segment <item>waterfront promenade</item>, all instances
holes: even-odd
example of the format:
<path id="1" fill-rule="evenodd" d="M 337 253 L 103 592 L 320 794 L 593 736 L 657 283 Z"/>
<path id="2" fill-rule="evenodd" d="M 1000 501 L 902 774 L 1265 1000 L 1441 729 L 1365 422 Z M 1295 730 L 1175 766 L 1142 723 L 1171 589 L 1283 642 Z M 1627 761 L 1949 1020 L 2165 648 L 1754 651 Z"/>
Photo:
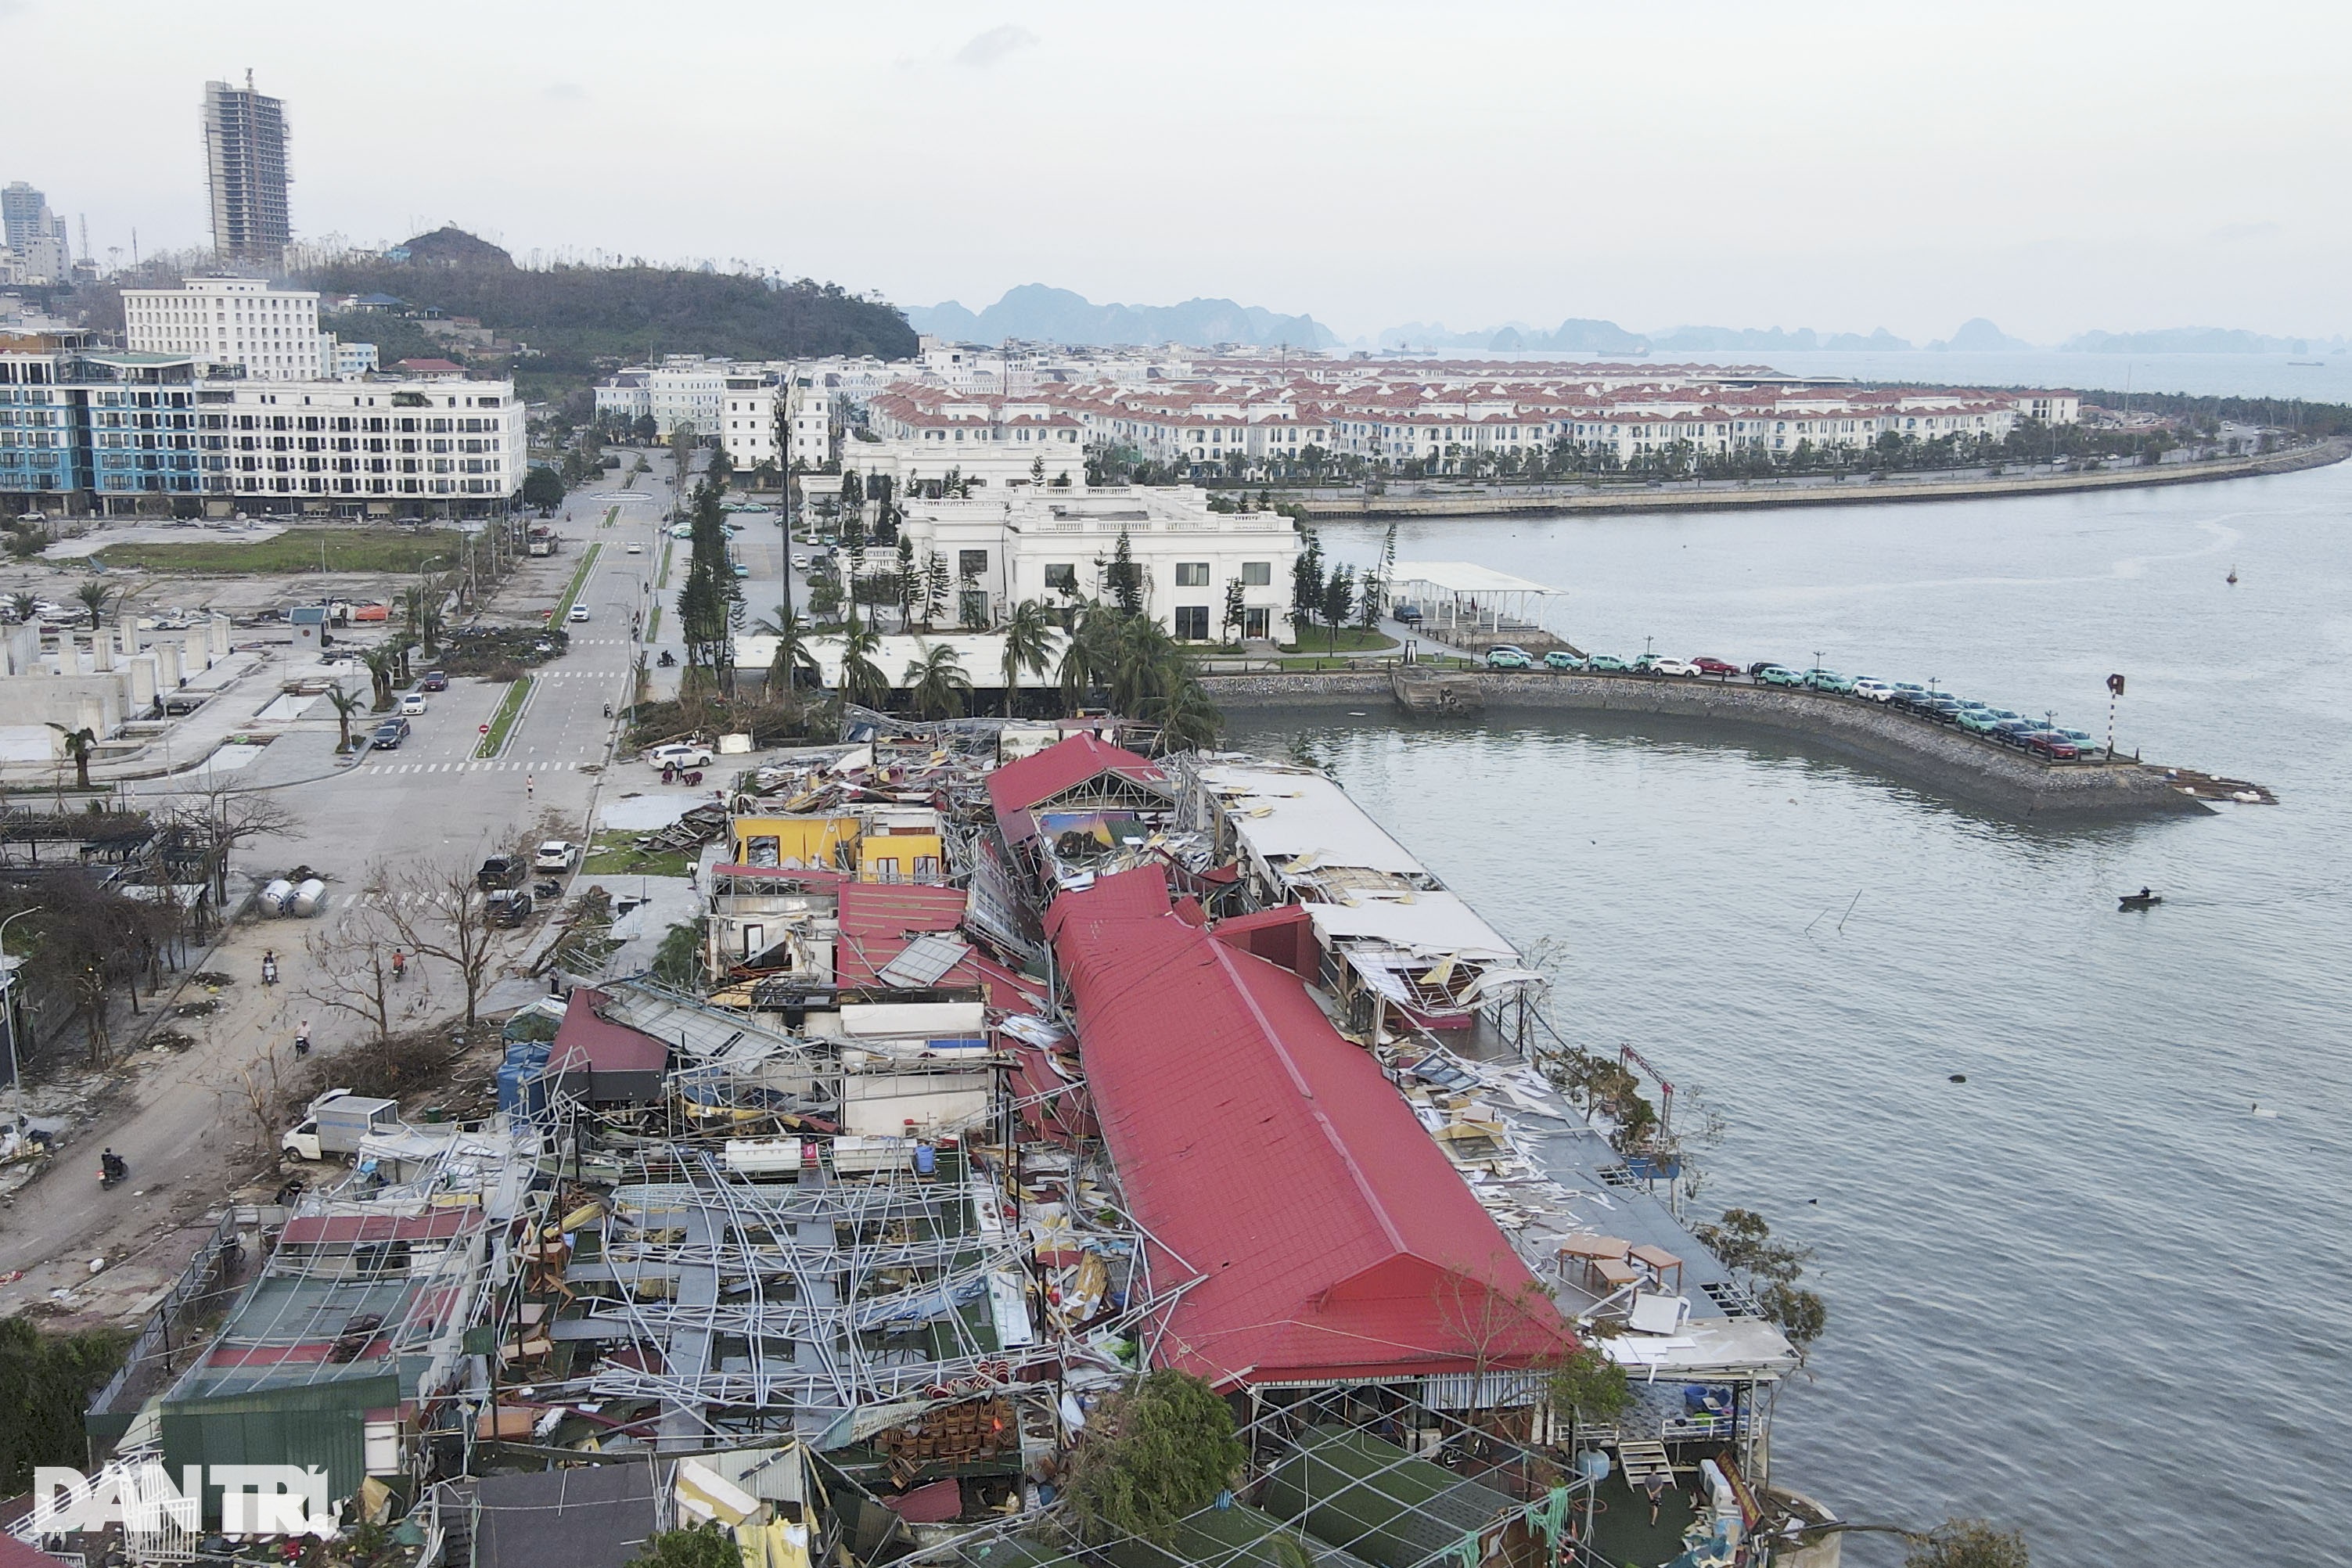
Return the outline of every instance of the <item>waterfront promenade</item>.
<path id="1" fill-rule="evenodd" d="M 1754 480 L 1503 484 L 1426 482 L 1410 488 L 1394 483 L 1380 496 L 1330 489 L 1277 492 L 1278 498 L 1300 507 L 1309 521 L 1576 513 L 1674 512 L 1916 501 L 1953 501 L 2156 487 L 2291 472 L 2336 464 L 2352 456 L 2352 440 L 2333 438 L 2283 452 L 2190 463 L 1993 477 L 1988 474 L 1833 474 Z"/>

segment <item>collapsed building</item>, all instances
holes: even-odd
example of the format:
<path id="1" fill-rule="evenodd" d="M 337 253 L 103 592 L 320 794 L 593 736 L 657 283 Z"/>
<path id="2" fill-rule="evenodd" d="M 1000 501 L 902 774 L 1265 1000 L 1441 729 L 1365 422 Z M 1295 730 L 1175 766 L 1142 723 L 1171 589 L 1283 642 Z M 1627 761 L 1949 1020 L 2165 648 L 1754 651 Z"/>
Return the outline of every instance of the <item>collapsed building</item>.
<path id="1" fill-rule="evenodd" d="M 1508 943 L 1318 773 L 1238 757 L 1144 758 L 1099 723 L 1059 738 L 969 724 L 929 736 L 880 734 L 746 774 L 700 864 L 703 979 L 693 988 L 611 975 L 527 1009 L 499 1074 L 499 1117 L 484 1129 L 414 1128 L 372 1142 L 345 1183 L 293 1205 L 261 1269 L 202 1355 L 126 1427 L 121 1452 L 178 1463 L 288 1453 L 331 1431 L 337 1499 L 392 1492 L 433 1514 L 440 1551 L 533 1568 L 532 1547 L 499 1510 L 573 1510 L 599 1551 L 683 1520 L 730 1527 L 756 1568 L 907 1557 L 1030 1568 L 1076 1556 L 1116 1568 L 1244 1561 L 1280 1568 L 1296 1544 L 1320 1568 L 1534 1568 L 1540 1561 L 1725 1561 L 1792 1516 L 1768 1473 L 1771 1391 L 1798 1363 L 1789 1342 L 1684 1225 L 1674 1199 L 1536 1070 L 1529 1039 L 1543 985 Z M 1196 1375 L 1236 1410 L 1250 1458 L 1229 1501 L 1185 1520 L 1172 1542 L 1078 1542 L 1055 1523 L 1063 1464 L 1107 1395 L 1160 1367 Z M 1595 1350 L 1635 1384 L 1625 1413 L 1604 1424 L 1555 1407 L 1555 1375 Z"/>

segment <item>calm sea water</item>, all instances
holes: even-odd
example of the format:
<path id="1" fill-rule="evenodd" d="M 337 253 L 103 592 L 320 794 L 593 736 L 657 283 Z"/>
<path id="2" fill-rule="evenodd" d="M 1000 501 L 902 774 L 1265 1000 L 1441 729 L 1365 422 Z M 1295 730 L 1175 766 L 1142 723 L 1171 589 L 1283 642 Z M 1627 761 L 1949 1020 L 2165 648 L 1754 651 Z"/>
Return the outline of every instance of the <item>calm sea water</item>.
<path id="1" fill-rule="evenodd" d="M 1706 1164 L 1702 1205 L 1748 1205 L 1815 1252 L 1832 1328 L 1779 1412 L 1776 1471 L 1852 1517 L 1912 1522 L 1977 1513 L 2024 1527 L 2042 1563 L 2095 1564 L 2340 1562 L 2352 1525 L 2339 1460 L 2352 1447 L 2346 1295 L 2352 1287 L 2352 466 L 2273 479 L 2062 498 L 1687 517 L 1428 523 L 1402 534 L 1403 558 L 1479 560 L 1560 588 L 1556 625 L 1584 647 L 1803 661 L 1945 688 L 2102 731 L 2106 673 L 2126 673 L 2121 744 L 2273 784 L 2284 804 L 2158 822 L 2057 828 L 2001 820 L 1782 742 L 1661 721 L 1495 713 L 1480 723 L 1405 723 L 1378 706 L 1244 716 L 1238 742 L 1264 751 L 1310 745 L 1360 799 L 1516 941 L 1548 956 L 1563 1033 L 1600 1047 L 1631 1040 L 1728 1121 Z M 1379 547 L 1371 530 L 1327 529 L 1327 544 L 1361 563 Z M 2149 883 L 2167 896 L 2160 910 L 2119 915 L 2114 896 Z M 1893 1563 L 1900 1552 L 1854 1537 L 1854 1562 Z"/>

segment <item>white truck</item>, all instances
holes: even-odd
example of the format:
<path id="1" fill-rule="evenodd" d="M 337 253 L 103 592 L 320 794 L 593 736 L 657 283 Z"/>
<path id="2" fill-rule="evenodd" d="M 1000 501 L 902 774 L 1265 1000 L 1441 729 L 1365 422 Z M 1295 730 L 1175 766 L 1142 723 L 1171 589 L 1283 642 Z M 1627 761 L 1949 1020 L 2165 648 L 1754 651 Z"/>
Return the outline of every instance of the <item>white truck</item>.
<path id="1" fill-rule="evenodd" d="M 397 1101 L 388 1099 L 354 1096 L 347 1088 L 328 1090 L 311 1101 L 302 1121 L 282 1136 L 281 1152 L 310 1162 L 356 1154 L 362 1138 L 395 1129 L 401 1124 Z"/>

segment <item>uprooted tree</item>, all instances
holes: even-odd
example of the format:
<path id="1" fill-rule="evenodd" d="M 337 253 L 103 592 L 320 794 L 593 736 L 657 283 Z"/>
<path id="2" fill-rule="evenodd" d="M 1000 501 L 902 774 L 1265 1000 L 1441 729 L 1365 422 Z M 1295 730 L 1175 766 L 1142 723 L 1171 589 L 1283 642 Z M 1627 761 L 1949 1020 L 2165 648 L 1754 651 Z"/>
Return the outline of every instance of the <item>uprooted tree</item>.
<path id="1" fill-rule="evenodd" d="M 1213 1501 L 1229 1484 L 1246 1456 L 1227 1405 L 1201 1380 L 1170 1368 L 1152 1372 L 1098 1407 L 1070 1458 L 1067 1495 L 1080 1529 L 1090 1541 L 1100 1542 L 1137 1536 L 1165 1545 L 1182 1518 Z"/>
<path id="2" fill-rule="evenodd" d="M 1819 1339 L 1826 1327 L 1826 1307 L 1818 1293 L 1796 1285 L 1812 1254 L 1810 1248 L 1773 1239 L 1769 1223 L 1754 1211 L 1737 1207 L 1725 1210 L 1717 1220 L 1695 1226 L 1693 1233 L 1723 1264 L 1756 1290 L 1758 1302 L 1767 1317 L 1779 1325 L 1801 1353 Z"/>

